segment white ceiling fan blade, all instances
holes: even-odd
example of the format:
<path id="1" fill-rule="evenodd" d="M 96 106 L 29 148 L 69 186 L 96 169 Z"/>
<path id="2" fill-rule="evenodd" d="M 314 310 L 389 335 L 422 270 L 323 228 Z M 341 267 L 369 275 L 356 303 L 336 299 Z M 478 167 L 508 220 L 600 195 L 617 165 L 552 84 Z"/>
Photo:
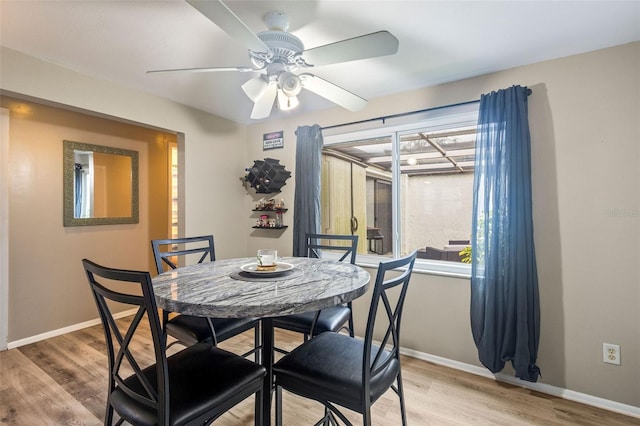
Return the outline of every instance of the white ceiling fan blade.
<path id="1" fill-rule="evenodd" d="M 399 43 L 396 37 L 386 31 L 381 31 L 317 47 L 304 51 L 302 55 L 306 62 L 311 65 L 317 66 L 357 60 L 394 54 L 397 52 Z"/>
<path id="2" fill-rule="evenodd" d="M 220 0 L 185 0 L 192 6 L 223 30 L 234 39 L 240 41 L 251 50 L 255 52 L 272 52 L 243 21 Z"/>
<path id="3" fill-rule="evenodd" d="M 273 83 L 267 86 L 264 92 L 260 98 L 255 102 L 251 115 L 251 119 L 260 119 L 268 117 L 270 114 L 276 97 L 277 91 L 277 84 Z"/>
<path id="4" fill-rule="evenodd" d="M 154 73 L 177 72 L 226 72 L 231 71 L 246 72 L 250 72 L 257 71 L 249 67 L 204 67 L 200 68 L 190 68 L 170 69 L 152 70 L 145 72 L 148 74 Z"/>
<path id="5" fill-rule="evenodd" d="M 338 86 L 312 74 L 305 73 L 298 76 L 300 79 L 303 87 L 353 112 L 361 110 L 366 106 L 368 101 Z"/>

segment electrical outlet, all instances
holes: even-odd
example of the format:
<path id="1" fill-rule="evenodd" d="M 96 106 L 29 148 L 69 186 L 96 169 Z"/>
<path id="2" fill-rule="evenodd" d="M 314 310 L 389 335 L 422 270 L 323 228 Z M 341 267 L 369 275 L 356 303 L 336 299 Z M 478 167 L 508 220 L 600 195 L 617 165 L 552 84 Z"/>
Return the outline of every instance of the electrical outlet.
<path id="1" fill-rule="evenodd" d="M 615 344 L 603 343 L 603 362 L 616 365 L 621 365 L 621 361 L 620 346 Z"/>

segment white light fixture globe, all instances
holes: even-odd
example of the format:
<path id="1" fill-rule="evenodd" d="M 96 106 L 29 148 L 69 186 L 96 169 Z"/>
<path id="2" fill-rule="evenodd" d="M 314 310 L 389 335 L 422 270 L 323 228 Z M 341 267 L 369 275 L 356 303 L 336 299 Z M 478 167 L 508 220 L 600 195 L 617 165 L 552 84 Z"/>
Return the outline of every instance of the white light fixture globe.
<path id="1" fill-rule="evenodd" d="M 302 89 L 302 85 L 300 80 L 298 76 L 288 71 L 283 71 L 278 77 L 278 83 L 279 87 L 285 95 L 291 97 L 295 97 L 300 93 Z"/>

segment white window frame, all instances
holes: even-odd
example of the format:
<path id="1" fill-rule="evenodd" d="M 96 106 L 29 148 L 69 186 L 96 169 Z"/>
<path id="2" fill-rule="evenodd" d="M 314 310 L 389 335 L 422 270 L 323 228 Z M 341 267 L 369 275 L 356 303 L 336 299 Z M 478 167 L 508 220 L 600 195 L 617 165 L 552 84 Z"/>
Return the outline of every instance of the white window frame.
<path id="1" fill-rule="evenodd" d="M 392 224 L 393 250 L 393 257 L 396 258 L 400 256 L 401 238 L 398 226 L 400 196 L 399 192 L 400 178 L 399 158 L 400 158 L 398 138 L 401 134 L 414 132 L 425 129 L 432 131 L 454 127 L 477 125 L 479 103 L 466 103 L 462 105 L 435 109 L 411 116 L 405 116 L 398 120 L 389 120 L 380 125 L 370 126 L 366 129 L 334 134 L 323 134 L 324 143 L 325 147 L 356 140 L 385 136 L 389 136 L 392 140 L 392 215 L 394 219 Z M 471 265 L 464 263 L 432 260 L 426 259 L 416 259 L 414 272 L 426 274 L 464 278 L 471 278 Z M 358 254 L 357 262 L 360 266 L 369 267 L 377 267 L 381 260 L 389 259 L 389 257 L 372 254 Z"/>

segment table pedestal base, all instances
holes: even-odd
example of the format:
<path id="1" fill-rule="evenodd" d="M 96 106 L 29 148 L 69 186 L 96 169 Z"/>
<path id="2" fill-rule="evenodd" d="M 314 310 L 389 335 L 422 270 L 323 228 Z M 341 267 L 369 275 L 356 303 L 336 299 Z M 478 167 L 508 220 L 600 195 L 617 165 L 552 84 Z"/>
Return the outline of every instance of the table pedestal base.
<path id="1" fill-rule="evenodd" d="M 256 406 L 255 411 L 256 419 L 260 420 L 259 424 L 266 426 L 271 426 L 271 409 L 273 382 L 272 367 L 274 359 L 273 355 L 274 339 L 274 335 L 273 318 L 269 317 L 261 318 L 262 348 L 262 364 L 265 368 L 267 372 L 264 382 L 261 401 L 256 400 Z"/>

